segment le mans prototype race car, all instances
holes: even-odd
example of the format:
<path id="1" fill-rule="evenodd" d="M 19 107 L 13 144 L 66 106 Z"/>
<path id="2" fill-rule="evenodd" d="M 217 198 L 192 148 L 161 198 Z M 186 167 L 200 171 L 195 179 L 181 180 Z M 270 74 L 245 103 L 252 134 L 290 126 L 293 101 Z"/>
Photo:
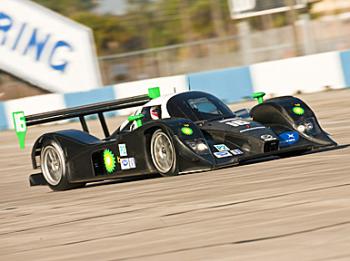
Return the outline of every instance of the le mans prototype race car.
<path id="1" fill-rule="evenodd" d="M 159 88 L 151 88 L 148 95 L 140 96 L 33 115 L 25 117 L 27 126 L 78 117 L 81 122 L 83 130 L 65 130 L 45 134 L 38 138 L 32 149 L 32 163 L 34 169 L 41 169 L 41 173 L 30 175 L 30 185 L 41 185 L 46 184 L 55 191 L 83 187 L 86 183 L 129 176 L 158 173 L 164 176 L 172 176 L 185 173 L 209 170 L 236 165 L 259 158 L 295 155 L 310 151 L 315 151 L 321 148 L 336 147 L 337 143 L 331 139 L 327 133 L 322 130 L 313 111 L 300 99 L 290 96 L 278 97 L 263 101 L 263 93 L 256 93 L 252 96 L 258 99 L 258 104 L 250 110 L 243 109 L 233 113 L 221 100 L 210 94 L 197 91 L 183 92 L 165 96 L 159 96 Z M 110 134 L 103 113 L 109 111 L 123 109 L 131 107 L 139 107 L 135 113 L 115 131 Z M 105 135 L 103 140 L 89 134 L 85 115 L 97 114 Z"/>

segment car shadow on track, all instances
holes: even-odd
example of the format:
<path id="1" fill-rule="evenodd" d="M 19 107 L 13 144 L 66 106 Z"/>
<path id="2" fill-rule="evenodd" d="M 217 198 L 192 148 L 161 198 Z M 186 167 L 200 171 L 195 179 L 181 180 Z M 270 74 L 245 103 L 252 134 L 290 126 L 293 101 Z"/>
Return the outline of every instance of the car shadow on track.
<path id="1" fill-rule="evenodd" d="M 350 147 L 350 144 L 346 144 L 344 145 L 340 145 L 335 147 L 321 148 L 316 150 L 304 152 L 302 153 L 298 152 L 290 153 L 283 155 L 275 156 L 271 156 L 248 160 L 240 163 L 241 164 L 235 166 L 239 167 L 239 166 L 255 164 L 261 163 L 278 159 L 289 158 L 294 157 L 298 157 L 310 154 L 317 153 L 327 152 L 328 151 L 344 149 Z M 105 186 L 124 183 L 142 181 L 144 180 L 160 178 L 162 176 L 159 174 L 145 174 L 143 175 L 133 176 L 114 179 L 107 180 L 96 182 L 89 183 L 85 186 L 81 188 L 75 188 L 78 189 L 87 189 L 101 186 Z M 196 174 L 194 173 L 189 173 L 185 175 Z M 46 184 L 41 185 L 47 185 Z"/>
<path id="2" fill-rule="evenodd" d="M 146 174 L 144 175 L 135 176 L 129 177 L 125 177 L 117 179 L 106 180 L 98 182 L 93 183 L 89 183 L 83 188 L 86 189 L 96 187 L 109 185 L 126 183 L 131 182 L 140 181 L 144 180 L 153 179 L 161 177 L 160 175 L 156 174 Z"/>
<path id="3" fill-rule="evenodd" d="M 344 149 L 345 148 L 350 147 L 350 144 L 346 144 L 344 145 L 340 145 L 335 147 L 321 148 L 316 150 L 295 154 L 297 153 L 282 155 L 284 156 L 271 156 L 263 158 L 249 160 L 240 164 L 238 166 L 254 164 L 260 163 L 273 160 L 285 158 L 298 157 L 310 154 L 316 153 L 320 153 L 328 151 Z M 146 174 L 144 175 L 135 176 L 129 177 L 125 177 L 117 179 L 101 181 L 102 182 L 91 183 L 87 184 L 85 188 L 84 189 L 92 188 L 94 187 L 110 185 L 119 184 L 138 181 L 142 181 L 144 180 L 160 178 L 162 176 L 158 174 Z"/>

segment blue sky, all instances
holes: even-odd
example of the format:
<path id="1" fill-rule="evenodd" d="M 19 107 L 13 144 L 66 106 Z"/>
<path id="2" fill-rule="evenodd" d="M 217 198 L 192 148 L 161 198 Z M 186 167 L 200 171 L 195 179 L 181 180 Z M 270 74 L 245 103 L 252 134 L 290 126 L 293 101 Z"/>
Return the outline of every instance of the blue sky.
<path id="1" fill-rule="evenodd" d="M 99 0 L 100 4 L 100 5 L 96 10 L 97 12 L 102 13 L 109 13 L 119 15 L 119 14 L 123 14 L 125 11 L 127 6 L 126 1 L 127 0 Z"/>

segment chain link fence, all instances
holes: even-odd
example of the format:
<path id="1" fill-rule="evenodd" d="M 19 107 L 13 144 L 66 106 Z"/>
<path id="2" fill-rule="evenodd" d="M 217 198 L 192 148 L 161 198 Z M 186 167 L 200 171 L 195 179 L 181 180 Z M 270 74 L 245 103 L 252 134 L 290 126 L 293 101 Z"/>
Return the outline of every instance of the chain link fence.
<path id="1" fill-rule="evenodd" d="M 116 55 L 104 56 L 99 58 L 105 84 L 110 84 L 143 79 L 217 69 L 228 67 L 239 66 L 266 61 L 281 59 L 302 55 L 345 49 L 350 48 L 350 15 L 344 14 L 336 16 L 324 17 L 318 20 L 309 20 L 308 17 L 302 17 L 296 24 L 297 38 L 294 42 L 293 26 L 289 26 L 254 32 L 249 31 L 249 27 L 243 23 L 238 25 L 240 33 L 238 36 L 230 36 L 222 38 L 211 39 L 176 45 L 121 54 Z"/>

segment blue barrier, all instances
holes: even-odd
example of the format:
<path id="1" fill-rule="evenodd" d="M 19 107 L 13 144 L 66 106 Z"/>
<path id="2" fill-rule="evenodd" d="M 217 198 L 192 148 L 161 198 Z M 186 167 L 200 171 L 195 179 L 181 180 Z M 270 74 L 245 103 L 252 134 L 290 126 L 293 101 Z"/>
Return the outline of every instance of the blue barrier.
<path id="1" fill-rule="evenodd" d="M 101 102 L 108 101 L 116 99 L 115 94 L 113 87 L 114 86 L 109 86 L 107 87 L 101 88 L 85 92 L 81 92 L 69 93 L 64 94 L 65 107 L 67 108 L 72 107 L 84 105 L 88 104 Z M 112 111 L 112 112 L 105 113 L 108 117 L 117 115 L 116 114 L 116 112 Z"/>
<path id="2" fill-rule="evenodd" d="M 344 79 L 346 86 L 346 87 L 350 87 L 350 51 L 342 51 L 344 52 L 340 52 L 340 58 L 342 66 L 342 68 Z"/>
<path id="3" fill-rule="evenodd" d="M 8 129 L 7 117 L 6 112 L 5 104 L 2 102 L 0 102 L 0 130 Z"/>
<path id="4" fill-rule="evenodd" d="M 238 101 L 245 97 L 250 96 L 253 91 L 253 87 L 250 71 L 248 66 L 246 67 L 230 68 L 226 69 L 206 72 L 195 73 L 188 75 L 189 78 L 190 90 L 196 90 L 205 91 L 213 94 L 221 99 L 227 103 Z"/>

